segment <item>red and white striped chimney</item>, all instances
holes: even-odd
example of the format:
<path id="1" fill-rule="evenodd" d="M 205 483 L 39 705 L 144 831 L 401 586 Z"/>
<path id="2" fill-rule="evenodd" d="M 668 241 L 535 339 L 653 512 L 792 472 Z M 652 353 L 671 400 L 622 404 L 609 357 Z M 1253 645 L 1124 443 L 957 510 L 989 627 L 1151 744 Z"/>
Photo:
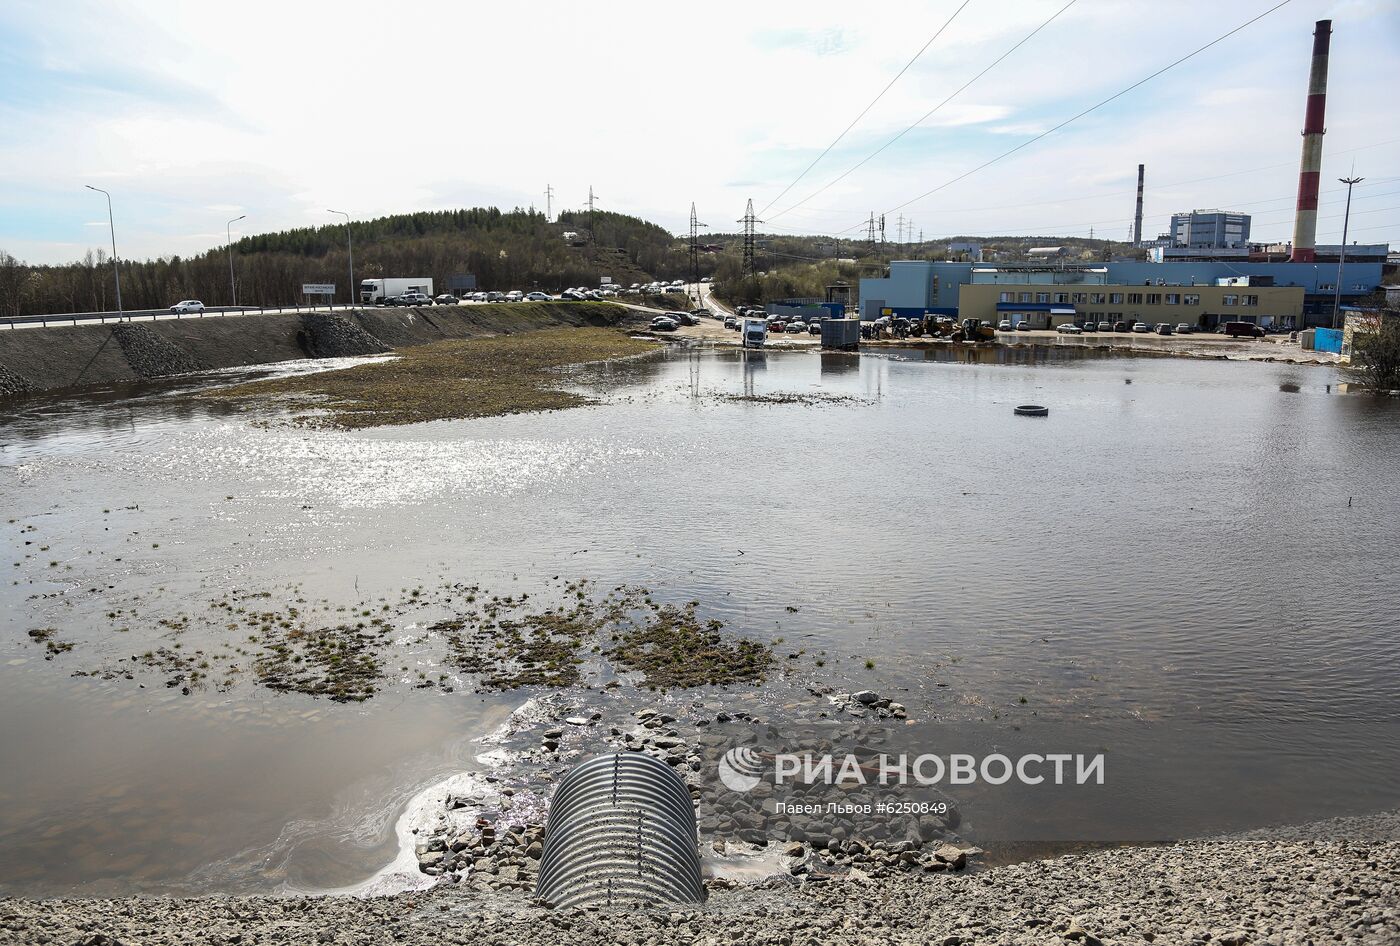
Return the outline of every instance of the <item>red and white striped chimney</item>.
<path id="1" fill-rule="evenodd" d="M 1324 120 L 1331 27 L 1331 20 L 1316 21 L 1306 107 L 1294 235 L 1290 262 L 1316 262 L 1316 225 L 1324 130 Z"/>

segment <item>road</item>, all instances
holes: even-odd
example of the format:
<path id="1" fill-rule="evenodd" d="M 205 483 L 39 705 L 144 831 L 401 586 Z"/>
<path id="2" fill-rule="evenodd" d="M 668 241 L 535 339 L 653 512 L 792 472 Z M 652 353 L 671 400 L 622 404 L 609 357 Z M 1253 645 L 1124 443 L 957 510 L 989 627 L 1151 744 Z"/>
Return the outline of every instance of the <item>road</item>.
<path id="1" fill-rule="evenodd" d="M 202 314 L 175 314 L 166 309 L 126 310 L 120 317 L 114 312 L 64 313 L 13 317 L 0 320 L 0 325 L 8 329 L 14 329 L 95 323 L 141 322 L 285 313 L 341 311 L 365 306 L 338 305 L 332 306 L 312 306 L 258 307 L 207 307 Z"/>

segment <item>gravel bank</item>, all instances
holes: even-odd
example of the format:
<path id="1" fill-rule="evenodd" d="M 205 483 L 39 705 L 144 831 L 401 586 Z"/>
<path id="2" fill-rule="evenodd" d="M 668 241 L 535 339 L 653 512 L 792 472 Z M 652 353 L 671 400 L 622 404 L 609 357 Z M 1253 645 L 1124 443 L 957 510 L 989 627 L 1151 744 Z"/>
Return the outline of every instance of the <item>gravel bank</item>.
<path id="1" fill-rule="evenodd" d="M 1250 833 L 1257 840 L 1224 839 L 1150 848 L 1127 848 L 999 867 L 976 873 L 838 881 L 782 876 L 755 887 L 714 890 L 705 907 L 647 911 L 556 911 L 533 905 L 518 893 L 484 892 L 443 885 L 429 892 L 381 898 L 210 898 L 186 899 L 0 900 L 0 943 L 47 943 L 92 946 L 201 943 L 612 944 L 630 943 L 917 944 L 1186 943 L 1232 945 L 1247 944 L 1359 943 L 1391 946 L 1400 941 L 1400 819 L 1391 813 L 1307 830 L 1291 829 Z M 1309 840 L 1301 835 L 1333 836 L 1350 828 L 1371 833 L 1368 841 Z"/>
<path id="2" fill-rule="evenodd" d="M 345 357 L 378 354 L 390 351 L 389 347 L 376 338 L 357 323 L 341 316 L 328 313 L 309 313 L 302 316 L 303 331 L 299 336 L 309 356 L 317 358 Z"/>
<path id="3" fill-rule="evenodd" d="M 138 376 L 144 378 L 161 377 L 201 370 L 207 366 L 181 348 L 145 326 L 128 323 L 113 326 L 112 334 L 119 344 L 127 360 Z"/>
<path id="4" fill-rule="evenodd" d="M 33 385 L 20 374 L 0 364 L 0 397 L 26 393 L 33 389 Z"/>

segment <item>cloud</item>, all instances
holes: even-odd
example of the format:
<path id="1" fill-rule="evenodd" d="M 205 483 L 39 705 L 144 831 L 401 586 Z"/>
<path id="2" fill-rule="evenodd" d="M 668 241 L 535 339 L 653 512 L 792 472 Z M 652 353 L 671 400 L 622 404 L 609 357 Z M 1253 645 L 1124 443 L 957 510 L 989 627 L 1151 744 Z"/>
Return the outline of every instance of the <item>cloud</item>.
<path id="1" fill-rule="evenodd" d="M 894 0 L 854 17 L 848 3 L 758 4 L 718 0 L 697 17 L 690 10 L 628 1 L 599 10 L 566 2 L 486 6 L 402 0 L 391 14 L 352 1 L 334 18 L 314 6 L 250 0 L 236 8 L 162 0 L 54 5 L 31 0 L 9 0 L 0 17 L 0 245 L 38 261 L 60 261 L 102 235 L 85 224 L 105 208 L 84 182 L 110 189 L 124 257 L 198 253 L 239 213 L 247 234 L 336 220 L 324 208 L 339 207 L 362 219 L 395 212 L 488 204 L 543 207 L 545 185 L 555 188 L 555 209 L 582 207 L 592 185 L 604 208 L 646 216 L 675 232 L 684 228 L 691 201 L 711 224 L 739 218 L 749 197 L 761 208 L 791 183 L 912 57 L 955 8 L 952 1 Z M 1293 192 L 1313 18 L 1335 17 L 1325 172 L 1344 150 L 1394 137 L 1400 106 L 1377 76 L 1400 59 L 1400 13 L 1394 4 L 1331 0 L 1318 9 L 1292 4 L 1193 60 L 1046 139 L 906 209 L 928 233 L 1039 231 L 1060 224 L 1126 227 L 1132 204 L 1121 195 L 1140 160 L 1148 164 L 1151 213 L 1271 199 Z M 920 127 L 774 224 L 817 232 L 840 231 L 968 171 L 1124 87 L 1253 14 L 1206 0 L 1181 0 L 1144 17 L 1136 0 L 1097 0 L 1076 5 Z M 992 8 L 976 0 L 772 212 L 817 190 L 903 130 L 1063 6 L 1063 0 L 1007 0 Z M 1358 151 L 1358 174 L 1400 177 L 1400 148 Z M 1161 186 L 1258 166 L 1271 170 L 1168 188 Z M 1400 215 L 1375 213 L 1376 224 L 1400 224 Z M 392 51 L 424 48 L 441 47 L 406 59 Z"/>

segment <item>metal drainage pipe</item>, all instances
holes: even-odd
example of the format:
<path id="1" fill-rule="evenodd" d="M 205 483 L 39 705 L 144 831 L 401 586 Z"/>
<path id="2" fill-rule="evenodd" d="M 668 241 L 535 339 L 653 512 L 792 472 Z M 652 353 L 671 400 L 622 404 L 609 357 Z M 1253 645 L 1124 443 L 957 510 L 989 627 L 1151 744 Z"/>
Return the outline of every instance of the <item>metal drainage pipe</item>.
<path id="1" fill-rule="evenodd" d="M 700 876 L 697 827 L 692 799 L 685 784 L 669 765 L 643 753 L 625 752 L 594 757 L 578 765 L 560 783 L 550 808 L 535 895 L 553 907 L 700 902 L 705 898 Z"/>

